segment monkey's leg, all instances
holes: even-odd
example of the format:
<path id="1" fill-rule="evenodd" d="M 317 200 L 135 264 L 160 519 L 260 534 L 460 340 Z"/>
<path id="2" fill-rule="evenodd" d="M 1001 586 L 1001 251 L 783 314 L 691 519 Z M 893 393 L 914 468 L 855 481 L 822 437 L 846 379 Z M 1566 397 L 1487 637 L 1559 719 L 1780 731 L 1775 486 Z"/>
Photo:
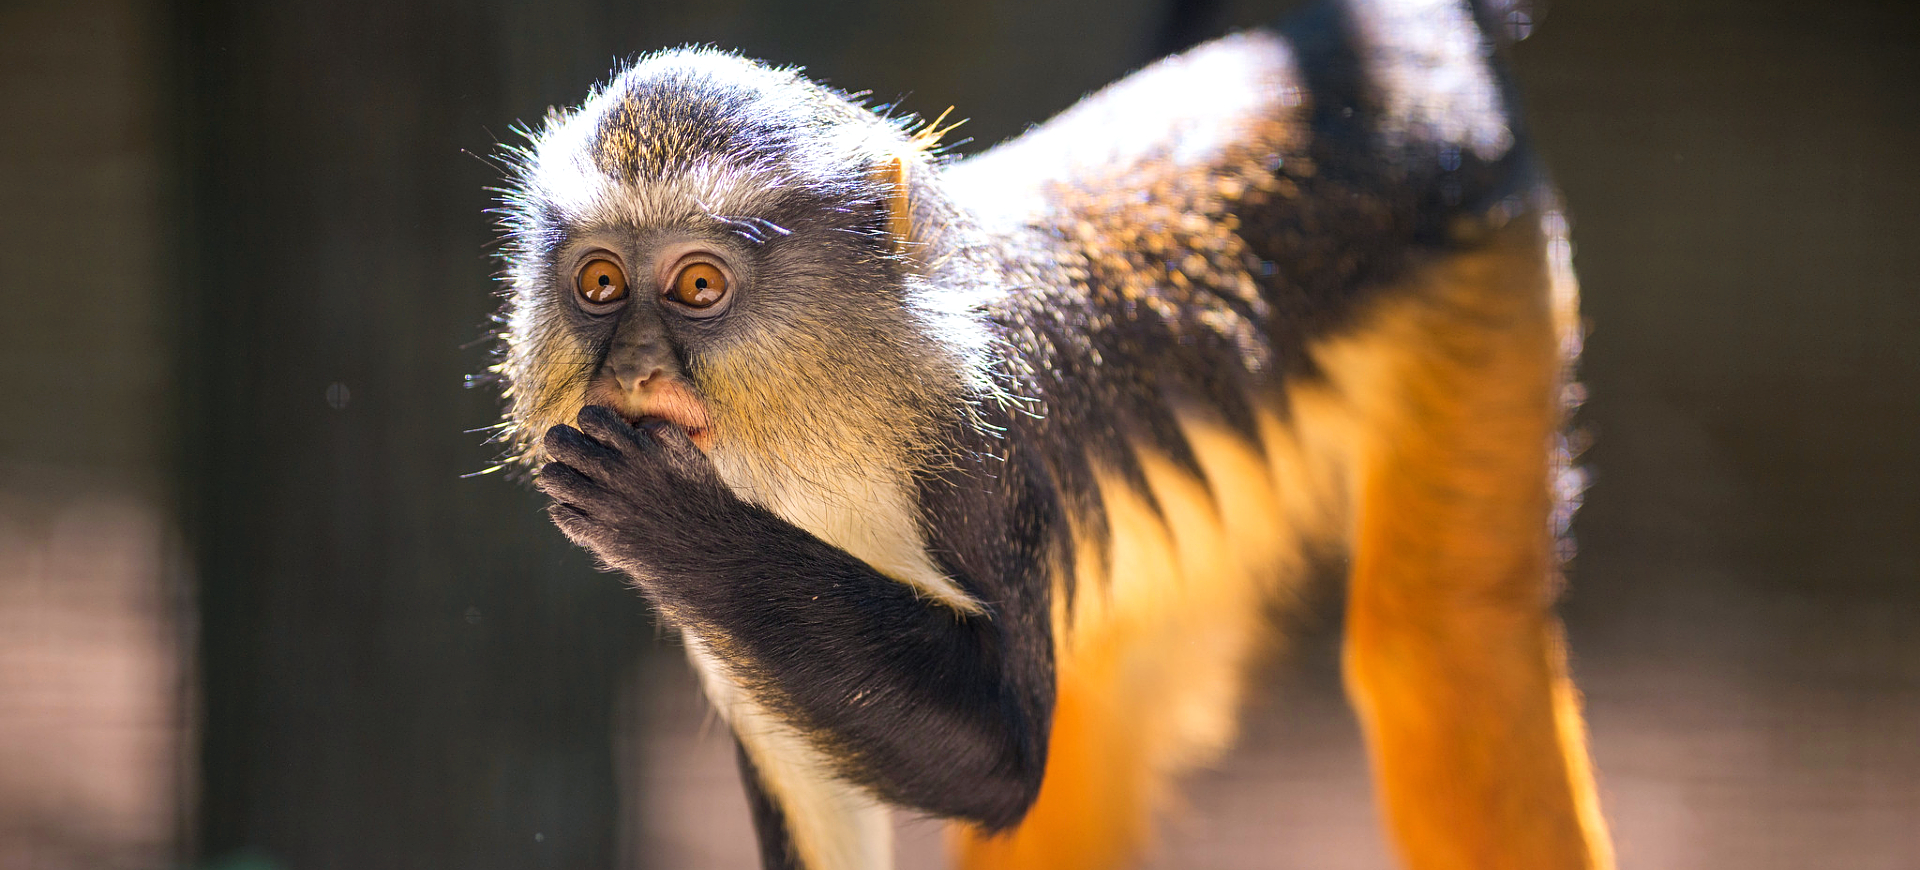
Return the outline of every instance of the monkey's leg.
<path id="1" fill-rule="evenodd" d="M 1442 261 L 1415 277 L 1410 288 L 1382 311 L 1361 342 L 1385 350 L 1372 366 L 1352 367 L 1344 386 L 1359 404 L 1373 434 L 1358 456 L 1354 545 L 1345 652 L 1346 679 L 1370 748 L 1383 807 L 1408 865 L 1421 870 L 1611 867 L 1611 855 L 1591 776 L 1576 694 L 1568 680 L 1562 632 L 1551 610 L 1555 569 L 1549 520 L 1548 444 L 1562 416 L 1557 401 L 1562 333 L 1574 326 L 1571 270 L 1550 268 L 1547 243 L 1531 215 L 1508 228 L 1488 248 Z M 1337 350 L 1330 369 L 1342 380 Z"/>

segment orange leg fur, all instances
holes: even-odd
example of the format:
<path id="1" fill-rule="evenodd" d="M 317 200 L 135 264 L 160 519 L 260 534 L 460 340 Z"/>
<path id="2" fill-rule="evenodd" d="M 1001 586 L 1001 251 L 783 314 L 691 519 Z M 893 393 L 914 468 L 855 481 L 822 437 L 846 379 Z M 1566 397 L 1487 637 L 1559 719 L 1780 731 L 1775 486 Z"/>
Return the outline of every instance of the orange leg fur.
<path id="1" fill-rule="evenodd" d="M 1400 352 L 1377 373 L 1388 385 L 1365 411 L 1373 434 L 1358 455 L 1352 568 L 1345 653 L 1346 679 L 1370 748 L 1379 798 L 1407 865 L 1418 870 L 1605 868 L 1613 863 L 1597 801 L 1559 625 L 1551 612 L 1554 566 L 1549 527 L 1548 445 L 1561 416 L 1557 403 L 1562 331 L 1572 328 L 1572 274 L 1550 268 L 1546 247 L 1531 227 L 1515 227 L 1491 250 L 1450 259 L 1428 271 L 1376 325 Z"/>

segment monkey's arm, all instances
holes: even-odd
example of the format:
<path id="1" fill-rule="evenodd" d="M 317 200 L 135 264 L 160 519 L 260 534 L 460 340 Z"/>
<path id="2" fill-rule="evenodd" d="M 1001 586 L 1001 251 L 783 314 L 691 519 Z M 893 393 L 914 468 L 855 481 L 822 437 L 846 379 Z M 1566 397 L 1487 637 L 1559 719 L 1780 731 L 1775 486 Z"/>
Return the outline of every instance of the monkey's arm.
<path id="1" fill-rule="evenodd" d="M 555 461 L 542 468 L 537 483 L 554 501 L 549 513 L 563 532 L 611 566 L 629 574 L 671 620 L 702 638 L 734 671 L 840 766 L 840 773 L 898 803 L 1000 829 L 1018 821 L 1035 797 L 1044 768 L 1051 667 L 1009 666 L 1010 649 L 1035 649 L 1030 639 L 1009 637 L 1023 622 L 966 615 L 929 601 L 904 584 L 733 493 L 681 428 L 662 422 L 634 429 L 609 410 L 592 405 L 580 412 L 579 428 L 556 426 L 546 434 L 545 447 Z"/>

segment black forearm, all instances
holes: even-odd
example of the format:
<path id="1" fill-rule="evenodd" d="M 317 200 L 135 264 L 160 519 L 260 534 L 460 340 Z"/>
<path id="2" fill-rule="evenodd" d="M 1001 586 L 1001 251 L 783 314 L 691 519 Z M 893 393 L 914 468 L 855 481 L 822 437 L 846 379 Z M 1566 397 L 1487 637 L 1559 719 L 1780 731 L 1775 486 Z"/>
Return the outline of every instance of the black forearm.
<path id="1" fill-rule="evenodd" d="M 652 557 L 660 574 L 675 578 L 669 583 L 643 583 L 675 617 L 708 641 L 762 699 L 814 736 L 847 774 L 896 801 L 942 815 L 963 816 L 996 828 L 1016 821 L 1031 802 L 1044 763 L 1044 711 L 1033 708 L 1004 666 L 1007 646 L 1002 625 L 988 616 L 964 616 L 758 507 L 742 504 L 739 514 L 701 546 L 680 545 Z"/>
<path id="2" fill-rule="evenodd" d="M 555 426 L 545 443 L 555 461 L 540 472 L 540 487 L 556 500 L 549 513 L 564 532 L 613 567 L 630 574 L 669 619 L 699 637 L 755 700 L 784 717 L 839 767 L 839 773 L 895 802 L 997 828 L 1017 822 L 1034 799 L 1043 770 L 1051 690 L 1051 664 L 1048 656 L 1044 622 L 962 615 L 758 506 L 736 497 L 681 430 L 656 424 L 638 432 L 603 409 L 589 407 L 579 416 L 583 430 Z"/>

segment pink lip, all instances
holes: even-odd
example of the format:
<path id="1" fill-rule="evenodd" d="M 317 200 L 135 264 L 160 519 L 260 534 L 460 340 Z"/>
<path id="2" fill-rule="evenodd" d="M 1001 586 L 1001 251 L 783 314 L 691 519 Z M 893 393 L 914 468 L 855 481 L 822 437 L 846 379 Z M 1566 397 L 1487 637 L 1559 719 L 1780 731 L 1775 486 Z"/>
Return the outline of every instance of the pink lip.
<path id="1" fill-rule="evenodd" d="M 654 412 L 649 412 L 636 415 L 621 414 L 630 424 L 638 427 L 648 420 L 663 420 L 680 426 L 697 447 L 706 452 L 712 448 L 712 436 L 708 428 L 690 423 L 687 419 Z"/>
<path id="2" fill-rule="evenodd" d="M 609 405 L 632 425 L 638 425 L 646 419 L 664 420 L 682 427 L 698 447 L 706 452 L 712 447 L 711 420 L 704 402 L 681 379 L 652 380 L 643 388 L 633 391 L 600 390 L 592 400 Z"/>

